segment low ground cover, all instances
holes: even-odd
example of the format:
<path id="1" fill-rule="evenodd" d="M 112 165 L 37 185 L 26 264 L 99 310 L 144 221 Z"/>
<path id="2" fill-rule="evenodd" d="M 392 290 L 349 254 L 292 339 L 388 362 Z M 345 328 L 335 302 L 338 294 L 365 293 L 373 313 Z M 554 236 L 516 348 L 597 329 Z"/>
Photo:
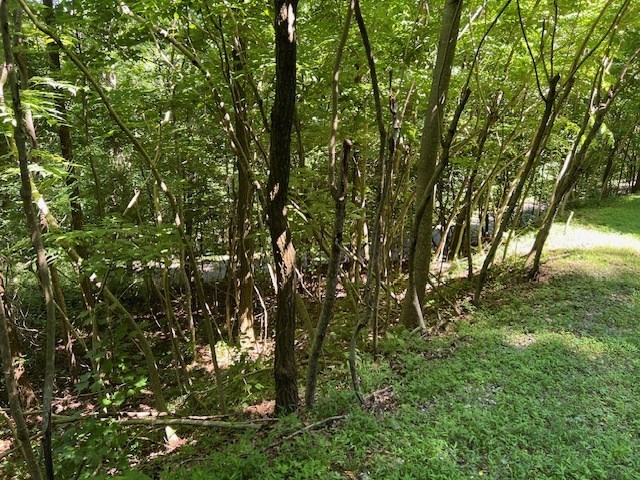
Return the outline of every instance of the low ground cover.
<path id="1" fill-rule="evenodd" d="M 363 356 L 362 373 L 368 388 L 382 392 L 364 410 L 355 405 L 346 385 L 340 383 L 340 366 L 333 371 L 324 392 L 333 392 L 322 400 L 309 423 L 326 416 L 343 415 L 347 418 L 321 426 L 274 446 L 278 440 L 303 426 L 298 419 L 289 418 L 268 433 L 246 435 L 182 468 L 166 467 L 161 479 L 236 478 L 343 478 L 400 479 L 537 478 L 640 479 L 640 384 L 637 380 L 640 370 L 640 218 L 636 214 L 640 198 L 632 197 L 578 210 L 568 230 L 561 222 L 555 227 L 540 280 L 536 283 L 494 283 L 481 309 L 468 313 L 444 333 L 426 340 L 395 333 L 382 343 L 385 355 L 375 362 Z"/>

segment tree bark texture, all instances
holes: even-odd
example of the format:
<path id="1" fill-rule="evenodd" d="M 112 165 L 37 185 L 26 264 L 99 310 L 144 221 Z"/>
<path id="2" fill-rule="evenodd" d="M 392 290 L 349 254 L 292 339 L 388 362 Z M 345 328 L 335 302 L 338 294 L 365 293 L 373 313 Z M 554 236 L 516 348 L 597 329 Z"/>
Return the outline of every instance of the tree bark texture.
<path id="1" fill-rule="evenodd" d="M 296 280 L 295 265 L 295 251 L 287 218 L 287 202 L 289 183 L 291 156 L 291 132 L 295 110 L 296 94 L 296 30 L 297 0 L 275 0 L 275 37 L 276 79 L 275 98 L 271 114 L 270 170 L 267 186 L 267 212 L 276 269 L 277 283 L 277 297 L 275 361 L 274 369 L 276 393 L 276 411 L 285 414 L 295 411 L 298 405 L 297 377 L 294 346 L 296 318 L 295 305 Z"/>
<path id="2" fill-rule="evenodd" d="M 427 113 L 422 133 L 417 176 L 417 201 L 422 197 L 436 171 L 445 107 L 457 41 L 463 0 L 446 0 L 444 9 L 437 54 L 436 64 L 434 69 Z M 413 279 L 417 293 L 419 304 L 422 305 L 430 267 L 432 243 L 433 195 L 431 195 L 421 220 L 414 219 L 419 222 L 419 232 L 416 248 L 416 262 L 410 263 L 409 268 L 414 273 Z M 418 324 L 418 315 L 416 311 L 410 293 L 405 298 L 402 309 L 401 320 L 404 325 L 409 328 L 415 328 Z"/>

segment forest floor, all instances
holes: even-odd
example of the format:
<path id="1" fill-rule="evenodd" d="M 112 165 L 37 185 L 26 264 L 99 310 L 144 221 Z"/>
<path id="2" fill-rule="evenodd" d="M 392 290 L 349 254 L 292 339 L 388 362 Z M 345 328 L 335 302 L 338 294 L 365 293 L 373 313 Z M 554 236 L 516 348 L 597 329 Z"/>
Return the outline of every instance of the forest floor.
<path id="1" fill-rule="evenodd" d="M 371 394 L 364 409 L 356 404 L 346 382 L 347 368 L 338 364 L 322 378 L 319 405 L 311 416 L 287 417 L 265 431 L 235 436 L 224 444 L 200 438 L 196 447 L 182 451 L 180 462 L 167 461 L 157 473 L 163 479 L 414 479 L 568 479 L 640 479 L 640 266 L 640 197 L 628 197 L 577 210 L 571 226 L 555 225 L 538 282 L 512 281 L 513 275 L 497 275 L 487 292 L 481 309 L 471 309 L 438 334 L 427 339 L 395 333 L 380 343 L 383 354 L 376 362 L 363 355 L 360 368 L 364 386 Z M 303 427 L 331 416 L 340 416 L 334 421 L 300 432 Z"/>
<path id="2" fill-rule="evenodd" d="M 270 355 L 251 355 L 224 347 L 218 354 L 227 368 L 225 386 L 234 416 L 222 420 L 240 420 L 249 430 L 222 430 L 219 425 L 180 426 L 171 431 L 148 424 L 124 425 L 102 417 L 58 426 L 55 432 L 58 478 L 110 478 L 129 467 L 119 480 L 300 479 L 621 479 L 640 480 L 640 217 L 640 196 L 628 196 L 577 207 L 571 223 L 559 221 L 551 232 L 539 278 L 534 282 L 527 281 L 520 265 L 532 242 L 531 233 L 512 238 L 506 261 L 493 271 L 479 309 L 470 304 L 472 285 L 463 277 L 466 260 L 442 270 L 449 282 L 427 298 L 425 312 L 432 329 L 423 337 L 394 326 L 398 312 L 397 293 L 403 289 L 407 278 L 387 286 L 381 311 L 382 337 L 377 358 L 360 350 L 358 368 L 367 402 L 361 407 L 352 391 L 346 359 L 357 306 L 342 297 L 337 303 L 323 355 L 315 410 L 275 420 L 273 416 L 274 396 Z M 193 385 L 188 395 L 169 382 L 166 395 L 178 416 L 216 414 L 212 374 L 197 364 Z M 70 390 L 55 401 L 56 413 L 97 412 L 93 395 Z M 22 462 L 4 433 L 0 438 L 0 478 L 25 478 Z M 123 396 L 115 409 L 146 411 L 150 400 L 143 377 L 137 391 Z M 302 328 L 298 337 L 300 392 L 306 375 L 308 335 Z M 307 300 L 310 319 L 316 318 L 321 304 Z M 161 365 L 171 366 L 170 348 L 166 346 Z"/>

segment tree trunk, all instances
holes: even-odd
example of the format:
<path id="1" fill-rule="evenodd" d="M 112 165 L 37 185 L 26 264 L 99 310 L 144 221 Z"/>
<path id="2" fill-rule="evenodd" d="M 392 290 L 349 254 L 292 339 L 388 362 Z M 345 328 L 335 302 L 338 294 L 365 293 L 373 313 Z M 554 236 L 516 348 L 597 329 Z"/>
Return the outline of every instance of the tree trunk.
<path id="1" fill-rule="evenodd" d="M 14 130 L 14 135 L 20 169 L 21 187 L 20 192 L 29 235 L 37 257 L 37 269 L 43 291 L 46 308 L 45 363 L 43 394 L 43 417 L 42 428 L 46 478 L 53 479 L 54 474 L 52 452 L 51 410 L 53 398 L 53 394 L 55 347 L 56 314 L 52 284 L 43 241 L 32 203 L 31 186 L 27 155 L 25 129 L 22 120 L 24 116 L 20 95 L 20 90 L 14 63 L 14 59 L 9 29 L 7 6 L 7 0 L 0 0 L 0 22 L 2 29 L 2 38 L 6 64 L 9 71 L 8 82 L 11 90 L 14 114 L 16 119 Z"/>
<path id="2" fill-rule="evenodd" d="M 1 357 L 6 390 L 9 402 L 9 407 L 12 418 L 15 424 L 15 439 L 27 465 L 27 468 L 33 480 L 40 480 L 43 478 L 41 470 L 31 445 L 30 437 L 24 417 L 19 395 L 17 383 L 14 376 L 13 359 L 10 346 L 8 323 L 5 313 L 5 308 L 3 300 L 4 286 L 2 283 L 2 278 L 0 275 L 0 353 Z"/>
<path id="3" fill-rule="evenodd" d="M 96 167 L 96 163 L 90 150 L 91 144 L 91 135 L 89 121 L 89 105 L 87 92 L 85 88 L 87 85 L 87 77 L 83 76 L 83 87 L 80 92 L 81 99 L 82 103 L 83 135 L 82 143 L 86 150 L 93 178 L 98 210 L 98 217 L 101 221 L 105 215 L 105 203 L 100 176 Z"/>
<path id="4" fill-rule="evenodd" d="M 236 215 L 236 259 L 238 263 L 237 286 L 237 318 L 241 343 L 245 340 L 251 347 L 255 342 L 253 307 L 254 282 L 253 275 L 253 259 L 254 245 L 250 237 L 252 229 L 252 211 L 253 193 L 251 181 L 249 174 L 243 167 L 242 162 L 237 160 L 238 180 Z M 250 157 L 248 121 L 246 114 L 247 106 L 245 91 L 239 79 L 244 69 L 244 63 L 241 58 L 245 53 L 244 43 L 240 37 L 236 35 L 233 40 L 232 50 L 234 74 L 232 78 L 232 91 L 234 99 L 235 130 L 239 148 L 247 161 Z"/>
<path id="5" fill-rule="evenodd" d="M 297 0 L 274 0 L 275 10 L 275 39 L 276 77 L 275 98 L 271 115 L 270 170 L 267 186 L 267 212 L 276 269 L 277 283 L 277 307 L 275 333 L 276 337 L 274 370 L 276 393 L 276 411 L 283 414 L 291 413 L 297 409 L 298 402 L 297 379 L 294 342 L 296 321 L 295 302 L 296 283 L 295 262 L 295 249 L 292 242 L 291 233 L 286 215 L 291 157 L 291 133 L 296 101 L 296 32 Z"/>
<path id="6" fill-rule="evenodd" d="M 633 186 L 631 190 L 631 193 L 635 194 L 639 192 L 640 190 L 640 166 L 638 167 L 637 168 L 636 175 L 634 181 Z"/>
<path id="7" fill-rule="evenodd" d="M 354 159 L 354 176 L 352 190 L 352 200 L 356 208 L 359 215 L 356 226 L 354 245 L 354 254 L 357 259 L 353 262 L 352 277 L 352 281 L 359 285 L 361 281 L 361 269 L 362 263 L 366 264 L 369 260 L 369 241 L 366 206 L 366 185 L 367 163 L 366 158 L 360 155 L 359 149 L 355 146 L 353 155 Z"/>
<path id="8" fill-rule="evenodd" d="M 436 64 L 434 69 L 426 119 L 422 133 L 417 182 L 417 202 L 421 198 L 436 172 L 438 154 L 441 138 L 444 110 L 450 81 L 457 40 L 463 0 L 446 0 L 443 15 Z M 415 258 L 419 260 L 408 266 L 413 273 L 413 280 L 417 294 L 419 304 L 422 305 L 429 272 L 432 249 L 431 237 L 432 233 L 433 195 L 431 195 L 419 225 L 419 234 L 417 240 Z M 407 294 L 403 303 L 401 321 L 407 328 L 415 328 L 418 324 L 418 317 L 411 294 Z"/>
<path id="9" fill-rule="evenodd" d="M 345 140 L 343 144 L 343 153 L 342 172 L 335 193 L 335 216 L 334 233 L 326 281 L 325 298 L 314 336 L 309 361 L 308 373 L 305 396 L 306 405 L 310 408 L 313 406 L 318 372 L 319 359 L 327 329 L 333 315 L 333 308 L 335 301 L 340 266 L 341 252 L 343 240 L 343 233 L 346 210 L 347 176 L 352 144 L 351 140 Z"/>
<path id="10" fill-rule="evenodd" d="M 365 312 L 359 319 L 353 331 L 350 344 L 349 363 L 353 389 L 360 402 L 365 402 L 360 389 L 360 385 L 356 365 L 356 346 L 361 331 L 373 320 L 374 330 L 377 322 L 380 282 L 381 245 L 382 241 L 381 237 L 383 231 L 380 221 L 374 221 L 371 239 L 371 254 L 367 274 L 367 282 L 364 295 Z M 359 0 L 353 2 L 355 18 L 359 28 L 368 63 L 376 115 L 376 122 L 378 127 L 379 141 L 377 173 L 380 184 L 376 200 L 377 201 L 375 215 L 376 220 L 382 218 L 384 206 L 382 198 L 386 198 L 387 178 L 387 171 L 386 146 L 387 134 L 384 125 L 376 65 L 369 37 L 362 14 Z"/>
<path id="11" fill-rule="evenodd" d="M 10 319 L 10 310 L 6 310 L 7 323 L 9 343 L 11 349 L 11 353 L 15 366 L 13 369 L 14 378 L 17 383 L 18 392 L 22 406 L 28 409 L 36 407 L 38 402 L 34 390 L 26 373 L 24 363 L 20 360 L 24 357 L 22 343 L 16 331 L 12 326 Z M 5 63 L 0 70 L 0 104 L 5 108 L 4 88 L 8 75 L 8 70 Z M 7 158 L 13 158 L 13 153 L 12 148 L 15 148 L 15 143 L 10 141 L 8 142 L 0 142 L 0 156 Z M 2 271 L 7 271 L 4 262 L 4 258 L 0 256 L 0 267 L 2 267 Z"/>

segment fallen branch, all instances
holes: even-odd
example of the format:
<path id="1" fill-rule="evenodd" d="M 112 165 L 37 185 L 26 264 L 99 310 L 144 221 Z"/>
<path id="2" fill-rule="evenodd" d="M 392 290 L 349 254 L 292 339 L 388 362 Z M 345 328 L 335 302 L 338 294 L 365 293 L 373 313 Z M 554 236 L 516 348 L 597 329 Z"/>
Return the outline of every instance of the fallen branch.
<path id="1" fill-rule="evenodd" d="M 116 419 L 115 421 L 122 425 L 140 425 L 157 426 L 180 425 L 184 425 L 206 427 L 213 427 L 225 429 L 233 429 L 237 430 L 252 429 L 261 429 L 260 423 L 252 422 L 228 422 L 213 420 L 202 420 L 190 418 L 165 418 L 151 417 L 149 418 L 138 418 Z"/>
<path id="2" fill-rule="evenodd" d="M 238 430 L 249 429 L 259 429 L 265 421 L 276 421 L 273 419 L 261 419 L 256 421 L 246 422 L 221 421 L 219 416 L 193 416 L 178 418 L 170 417 L 166 414 L 160 415 L 154 412 L 127 412 L 129 413 L 111 415 L 105 414 L 74 416 L 56 415 L 52 415 L 52 422 L 57 425 L 83 421 L 89 419 L 111 419 L 115 422 L 122 425 L 146 425 L 153 426 L 184 425 L 206 427 L 214 427 L 224 429 L 234 429 Z"/>
<path id="3" fill-rule="evenodd" d="M 568 257 L 572 254 L 569 253 L 564 253 L 566 254 L 561 254 L 553 256 L 548 258 L 544 261 L 541 263 L 545 264 L 550 262 L 556 260 Z"/>
<path id="4" fill-rule="evenodd" d="M 266 450 L 270 450 L 304 433 L 321 427 L 329 423 L 341 421 L 346 419 L 348 417 L 345 415 L 339 415 L 335 416 L 329 417 L 315 423 L 308 425 L 301 429 L 285 437 L 284 437 L 268 446 Z"/>

